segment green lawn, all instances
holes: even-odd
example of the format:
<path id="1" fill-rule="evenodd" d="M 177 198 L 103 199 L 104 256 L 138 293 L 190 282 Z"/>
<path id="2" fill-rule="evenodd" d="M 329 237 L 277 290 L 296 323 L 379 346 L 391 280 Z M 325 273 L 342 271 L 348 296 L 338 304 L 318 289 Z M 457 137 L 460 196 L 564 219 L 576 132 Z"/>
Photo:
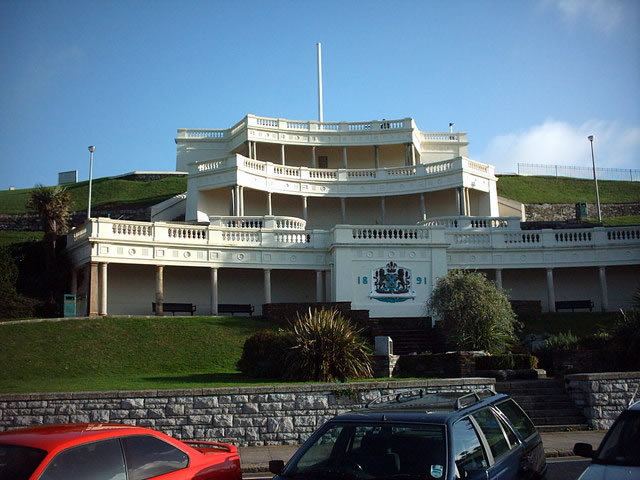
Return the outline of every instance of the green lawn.
<path id="1" fill-rule="evenodd" d="M 37 241 L 41 240 L 43 236 L 43 232 L 22 231 L 4 230 L 0 230 L 0 247 L 7 246 L 12 244 L 33 241 Z"/>
<path id="2" fill-rule="evenodd" d="M 92 190 L 92 207 L 112 204 L 140 204 L 151 205 L 157 203 L 177 194 L 184 193 L 187 188 L 187 176 L 179 177 L 170 176 L 156 180 L 143 181 L 107 178 L 94 179 Z M 21 189 L 19 190 L 8 190 L 0 191 L 0 214 L 16 214 L 26 212 L 26 203 L 31 189 Z M 75 211 L 87 209 L 88 181 L 67 186 L 72 198 L 72 210 Z"/>
<path id="3" fill-rule="evenodd" d="M 640 225 L 640 215 L 628 215 L 630 216 L 609 217 L 605 217 L 602 219 L 605 226 L 615 226 L 636 225 Z M 588 221 L 593 222 L 597 222 L 597 218 L 589 218 Z"/>
<path id="4" fill-rule="evenodd" d="M 565 203 L 588 202 L 595 203 L 596 198 L 593 180 L 574 179 L 563 177 L 512 176 L 500 176 L 497 185 L 498 195 L 524 203 Z M 600 198 L 602 203 L 619 203 L 640 202 L 640 182 L 618 181 L 599 181 Z"/>
<path id="5" fill-rule="evenodd" d="M 234 366 L 241 355 L 244 340 L 259 329 L 267 327 L 265 321 L 246 317 L 128 318 L 108 318 L 15 324 L 0 324 L 0 392 L 80 391 L 85 390 L 191 388 L 236 385 L 240 383 L 271 383 L 244 378 Z"/>
<path id="6" fill-rule="evenodd" d="M 538 334 L 543 333 L 553 334 L 571 332 L 578 337 L 587 336 L 596 332 L 602 329 L 609 329 L 621 314 L 617 312 L 561 312 L 559 313 L 543 313 L 541 317 L 536 319 L 527 319 L 524 323 L 522 336 L 532 333 Z"/>

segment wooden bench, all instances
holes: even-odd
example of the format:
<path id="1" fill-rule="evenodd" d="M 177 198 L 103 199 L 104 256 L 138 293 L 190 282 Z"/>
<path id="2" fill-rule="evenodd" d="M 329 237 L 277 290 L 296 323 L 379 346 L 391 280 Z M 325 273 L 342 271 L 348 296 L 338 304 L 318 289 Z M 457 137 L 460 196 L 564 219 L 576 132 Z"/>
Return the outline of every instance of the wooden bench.
<path id="1" fill-rule="evenodd" d="M 176 312 L 188 312 L 192 317 L 196 310 L 196 306 L 190 303 L 182 303 L 168 302 L 164 302 L 162 305 L 164 314 L 165 313 L 171 312 L 174 317 Z M 152 302 L 152 307 L 154 314 L 156 311 L 156 302 Z"/>
<path id="2" fill-rule="evenodd" d="M 592 311 L 594 306 L 593 302 L 590 300 L 573 300 L 571 301 L 556 301 L 555 304 L 556 311 L 563 310 L 569 310 L 570 308 L 573 313 L 577 309 L 589 309 L 589 311 Z"/>
<path id="3" fill-rule="evenodd" d="M 254 309 L 253 305 L 249 304 L 218 304 L 218 314 L 231 314 L 232 316 L 236 313 L 246 313 L 252 316 Z"/>

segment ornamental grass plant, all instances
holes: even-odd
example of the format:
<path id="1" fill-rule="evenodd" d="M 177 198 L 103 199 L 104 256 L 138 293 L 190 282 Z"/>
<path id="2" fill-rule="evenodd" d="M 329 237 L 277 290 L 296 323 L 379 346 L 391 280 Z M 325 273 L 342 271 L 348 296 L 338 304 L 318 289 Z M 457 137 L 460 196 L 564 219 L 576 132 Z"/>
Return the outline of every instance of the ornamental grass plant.
<path id="1" fill-rule="evenodd" d="M 310 309 L 305 315 L 297 317 L 289 329 L 294 345 L 288 358 L 290 362 L 286 374 L 288 378 L 299 380 L 328 381 L 344 381 L 350 378 L 372 377 L 371 354 L 369 346 L 361 335 L 361 331 L 356 328 L 343 316 L 338 311 L 325 309 L 315 310 Z"/>

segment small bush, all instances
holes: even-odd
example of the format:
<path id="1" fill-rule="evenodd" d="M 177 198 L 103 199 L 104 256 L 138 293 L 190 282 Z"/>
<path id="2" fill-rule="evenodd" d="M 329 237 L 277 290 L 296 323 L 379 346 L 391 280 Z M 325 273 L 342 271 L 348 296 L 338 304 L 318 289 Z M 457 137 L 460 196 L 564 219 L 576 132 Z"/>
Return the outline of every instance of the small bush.
<path id="1" fill-rule="evenodd" d="M 365 340 L 360 335 L 361 331 L 357 329 L 336 310 L 323 310 L 309 310 L 307 314 L 296 319 L 290 329 L 294 344 L 291 351 L 290 366 L 286 374 L 289 378 L 299 380 L 330 381 L 337 380 L 344 381 L 349 378 L 366 377 L 372 377 L 371 356 L 371 351 Z"/>
<path id="2" fill-rule="evenodd" d="M 526 354 L 512 354 L 515 371 L 516 370 L 525 370 L 534 369 L 538 368 L 539 361 L 537 357 L 532 355 Z"/>
<path id="3" fill-rule="evenodd" d="M 564 351 L 575 350 L 579 347 L 579 342 L 578 337 L 573 334 L 569 330 L 569 332 L 553 335 L 546 340 L 543 349 L 550 351 Z"/>
<path id="4" fill-rule="evenodd" d="M 291 333 L 283 330 L 262 330 L 248 338 L 245 342 L 242 355 L 237 364 L 237 368 L 247 376 L 258 378 L 283 378 L 287 367 L 289 353 L 294 344 Z"/>
<path id="5" fill-rule="evenodd" d="M 448 348 L 456 350 L 482 350 L 497 354 L 505 353 L 516 340 L 515 331 L 519 325 L 505 292 L 499 289 L 481 273 L 452 270 L 438 281 L 430 299 L 429 306 L 441 324 L 441 329 L 445 335 Z"/>
<path id="6" fill-rule="evenodd" d="M 481 370 L 506 370 L 514 368 L 514 360 L 512 355 L 507 354 L 505 355 L 496 355 L 477 357 L 475 361 L 476 369 Z"/>
<path id="7" fill-rule="evenodd" d="M 631 310 L 626 312 L 622 312 L 620 317 L 616 322 L 611 332 L 611 349 L 617 353 L 617 360 L 618 368 L 623 371 L 631 371 L 640 369 L 640 310 Z"/>

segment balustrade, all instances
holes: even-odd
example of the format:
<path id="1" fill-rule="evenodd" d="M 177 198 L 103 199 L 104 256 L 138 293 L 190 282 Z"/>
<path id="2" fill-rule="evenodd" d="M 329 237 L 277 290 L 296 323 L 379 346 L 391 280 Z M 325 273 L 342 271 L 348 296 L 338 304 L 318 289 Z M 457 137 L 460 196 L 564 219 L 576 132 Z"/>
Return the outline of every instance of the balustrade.
<path id="1" fill-rule="evenodd" d="M 369 227 L 365 228 L 352 228 L 352 238 L 355 240 L 369 240 L 373 239 L 396 240 L 418 240 L 428 238 L 428 231 L 420 228 L 411 228 L 407 227 L 403 228 L 393 227 L 380 227 L 374 228 Z"/>

